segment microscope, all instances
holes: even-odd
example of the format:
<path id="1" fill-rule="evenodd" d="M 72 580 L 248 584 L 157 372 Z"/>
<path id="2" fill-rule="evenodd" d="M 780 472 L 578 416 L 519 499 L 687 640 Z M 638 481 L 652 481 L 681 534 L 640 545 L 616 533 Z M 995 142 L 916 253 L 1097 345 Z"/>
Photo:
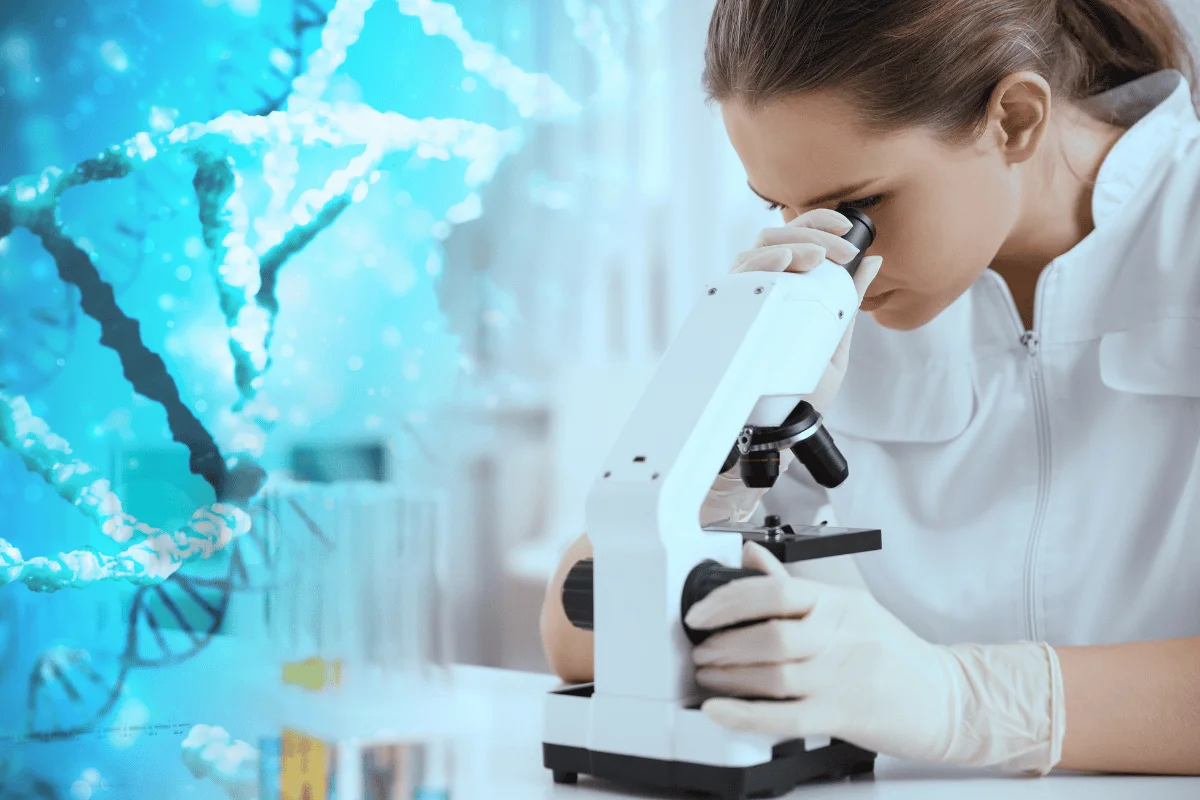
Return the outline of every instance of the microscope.
<path id="1" fill-rule="evenodd" d="M 562 603 L 573 626 L 594 631 L 594 682 L 550 692 L 545 705 L 543 759 L 556 783 L 575 783 L 580 773 L 623 784 L 709 794 L 725 800 L 780 796 L 807 780 L 871 773 L 876 754 L 829 737 L 786 739 L 725 729 L 703 715 L 699 705 L 711 695 L 696 684 L 690 649 L 712 633 L 688 629 L 682 621 L 691 606 L 722 585 L 759 572 L 741 567 L 742 543 L 755 540 L 785 563 L 880 549 L 881 531 L 795 525 L 771 514 L 761 525 L 728 520 L 700 527 L 700 509 L 716 475 L 737 467 L 747 487 L 771 488 L 780 474 L 780 452 L 788 447 L 818 483 L 831 488 L 845 481 L 849 468 L 816 410 L 802 399 L 816 388 L 859 305 L 852 277 L 876 232 L 870 218 L 853 208 L 838 208 L 854 225 L 845 238 L 860 248 L 857 259 L 844 267 L 828 260 L 807 274 L 753 272 L 728 275 L 708 286 L 662 360 L 588 492 L 585 515 L 594 557 L 573 565 L 564 586 Z"/>

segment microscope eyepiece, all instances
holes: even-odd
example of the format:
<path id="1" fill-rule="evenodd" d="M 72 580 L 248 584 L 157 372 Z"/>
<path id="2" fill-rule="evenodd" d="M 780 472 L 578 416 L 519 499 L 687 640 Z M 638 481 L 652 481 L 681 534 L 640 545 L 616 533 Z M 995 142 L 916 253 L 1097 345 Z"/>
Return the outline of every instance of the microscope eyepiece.
<path id="1" fill-rule="evenodd" d="M 829 488 L 837 487 L 847 479 L 849 472 L 847 462 L 823 424 L 820 414 L 808 403 L 801 401 L 781 426 L 772 428 L 760 427 L 746 427 L 721 467 L 721 473 L 727 472 L 739 462 L 741 479 L 748 488 L 770 489 L 780 476 L 781 463 L 779 452 L 788 447 L 820 485 Z M 876 226 L 867 214 L 853 207 L 842 205 L 836 209 L 850 221 L 852 228 L 842 238 L 855 245 L 860 253 L 844 267 L 853 276 L 876 237 Z"/>
<path id="2" fill-rule="evenodd" d="M 852 207 L 842 205 L 835 209 L 851 222 L 852 228 L 848 233 L 841 237 L 858 248 L 859 253 L 852 261 L 845 265 L 846 270 L 853 276 L 857 270 L 867 250 L 873 243 L 876 237 L 876 229 L 872 220 L 864 212 Z"/>

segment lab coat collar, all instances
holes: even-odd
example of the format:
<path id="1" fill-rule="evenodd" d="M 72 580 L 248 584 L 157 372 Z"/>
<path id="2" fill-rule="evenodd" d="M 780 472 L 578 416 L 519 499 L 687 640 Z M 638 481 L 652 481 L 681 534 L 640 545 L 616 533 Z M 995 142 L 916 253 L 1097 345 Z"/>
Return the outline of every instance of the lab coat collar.
<path id="1" fill-rule="evenodd" d="M 1182 128 L 1199 123 L 1189 84 L 1183 74 L 1175 70 L 1164 70 L 1132 81 L 1088 99 L 1083 105 L 1100 118 L 1111 123 L 1129 128 L 1110 151 L 1099 171 L 1092 201 L 1094 223 L 1099 228 L 1117 216 L 1126 202 L 1154 171 L 1154 165 L 1171 154 L 1175 148 L 1169 146 L 1177 137 Z"/>
<path id="2" fill-rule="evenodd" d="M 1040 309 L 1040 333 L 1043 343 L 1090 340 L 1171 316 L 1190 315 L 1188 308 L 1200 301 L 1200 272 L 1186 253 L 1195 203 L 1191 191 L 1179 187 L 1196 160 L 1186 149 L 1200 136 L 1200 124 L 1187 80 L 1178 71 L 1166 70 L 1143 77 L 1089 99 L 1087 105 L 1112 123 L 1130 126 L 1110 151 L 1099 170 L 1093 196 L 1094 232 L 1048 267 L 1041 280 L 1047 284 L 1045 307 Z"/>

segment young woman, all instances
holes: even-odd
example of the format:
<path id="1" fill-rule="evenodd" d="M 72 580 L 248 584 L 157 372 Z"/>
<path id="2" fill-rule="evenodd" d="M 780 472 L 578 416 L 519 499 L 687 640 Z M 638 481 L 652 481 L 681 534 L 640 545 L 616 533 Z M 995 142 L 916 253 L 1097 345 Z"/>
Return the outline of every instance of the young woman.
<path id="1" fill-rule="evenodd" d="M 883 528 L 885 549 L 857 560 L 869 593 L 792 576 L 763 550 L 749 547 L 744 560 L 769 574 L 728 584 L 692 609 L 689 625 L 718 628 L 740 620 L 771 620 L 713 636 L 694 651 L 698 682 L 730 698 L 709 700 L 704 710 L 722 725 L 780 735 L 829 734 L 888 754 L 969 765 L 999 765 L 1040 774 L 1055 768 L 1124 772 L 1200 773 L 1200 129 L 1189 86 L 1191 64 L 1179 24 L 1159 0 L 897 0 L 858 4 L 819 0 L 718 0 L 710 28 L 704 80 L 756 194 L 782 213 L 785 225 L 765 231 L 734 269 L 806 271 L 827 257 L 843 263 L 855 254 L 836 238 L 849 224 L 831 209 L 844 203 L 869 213 L 878 228 L 865 294 L 848 364 L 841 349 L 815 398 L 852 468 L 848 484 L 828 494 L 794 465 L 764 499 L 719 475 L 703 514 L 745 517 L 759 505 L 801 523 L 830 503 L 842 524 Z M 569 627 L 559 601 L 564 572 L 591 549 L 584 537 L 570 549 L 548 592 L 541 625 L 551 665 L 568 681 L 591 678 L 591 635 Z"/>

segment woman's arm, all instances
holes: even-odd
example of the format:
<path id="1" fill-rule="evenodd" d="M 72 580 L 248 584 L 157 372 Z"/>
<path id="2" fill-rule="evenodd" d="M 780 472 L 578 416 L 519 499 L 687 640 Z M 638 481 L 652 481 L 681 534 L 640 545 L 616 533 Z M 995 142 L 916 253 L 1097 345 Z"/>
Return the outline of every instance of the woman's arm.
<path id="1" fill-rule="evenodd" d="M 1055 648 L 1061 666 L 1066 703 L 1065 732 L 1060 769 L 1128 773 L 1175 774 L 1200 774 L 1200 637 L 1100 646 Z"/>
<path id="2" fill-rule="evenodd" d="M 565 552 L 553 577 L 547 586 L 540 617 L 540 626 L 544 650 L 551 669 L 567 683 L 584 683 L 593 680 L 594 668 L 594 641 L 592 632 L 575 628 L 567 618 L 562 603 L 562 591 L 567 572 L 580 560 L 592 557 L 592 548 L 587 535 L 583 533 Z"/>

